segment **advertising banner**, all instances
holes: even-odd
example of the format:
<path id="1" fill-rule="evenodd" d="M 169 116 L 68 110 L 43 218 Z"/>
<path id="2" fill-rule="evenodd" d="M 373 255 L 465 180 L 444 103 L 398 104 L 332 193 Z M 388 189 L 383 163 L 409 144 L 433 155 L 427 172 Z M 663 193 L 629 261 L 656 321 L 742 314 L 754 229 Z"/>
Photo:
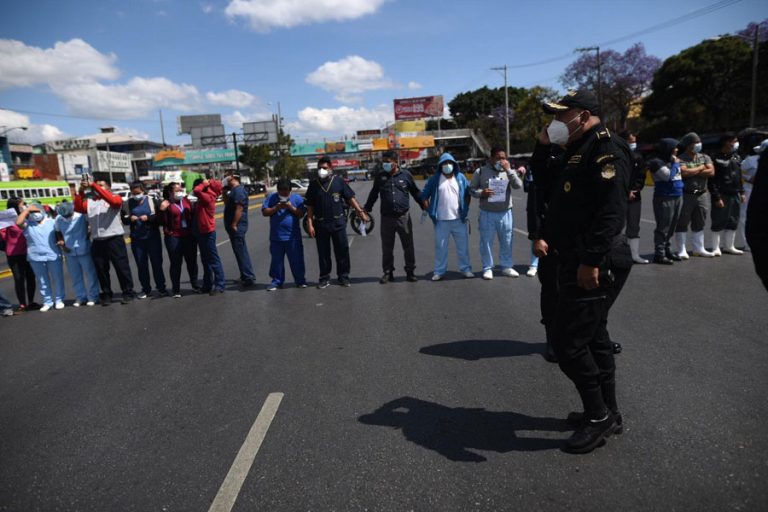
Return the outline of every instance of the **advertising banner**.
<path id="1" fill-rule="evenodd" d="M 385 151 L 389 149 L 389 140 L 386 138 L 378 138 L 372 140 L 373 151 Z"/>
<path id="2" fill-rule="evenodd" d="M 399 121 L 395 123 L 395 131 L 399 133 L 406 132 L 417 132 L 426 131 L 426 121 L 422 120 L 417 121 Z"/>
<path id="3" fill-rule="evenodd" d="M 292 156 L 305 156 L 321 154 L 325 153 L 325 143 L 307 143 L 305 144 L 296 144 L 292 145 L 290 151 Z"/>
<path id="4" fill-rule="evenodd" d="M 356 133 L 357 138 L 360 139 L 378 138 L 381 134 L 381 130 L 377 129 L 371 130 L 358 130 Z"/>
<path id="5" fill-rule="evenodd" d="M 435 146 L 434 136 L 429 136 L 407 137 L 402 137 L 398 139 L 398 147 L 402 149 L 413 149 L 430 148 Z"/>
<path id="6" fill-rule="evenodd" d="M 444 105 L 443 96 L 433 96 L 412 98 L 394 99 L 394 112 L 396 121 L 407 120 L 422 119 L 432 117 L 440 117 L 443 115 Z"/>
<path id="7" fill-rule="evenodd" d="M 335 169 L 355 169 L 360 167 L 360 160 L 338 159 L 332 159 L 332 167 Z"/>

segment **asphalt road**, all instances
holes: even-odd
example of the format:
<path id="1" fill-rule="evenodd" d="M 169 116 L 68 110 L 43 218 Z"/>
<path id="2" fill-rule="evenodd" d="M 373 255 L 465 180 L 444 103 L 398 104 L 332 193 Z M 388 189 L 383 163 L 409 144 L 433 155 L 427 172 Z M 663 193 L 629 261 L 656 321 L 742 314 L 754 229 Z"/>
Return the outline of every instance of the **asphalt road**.
<path id="1" fill-rule="evenodd" d="M 352 510 L 768 510 L 768 439 L 763 428 L 768 420 L 768 336 L 768 296 L 754 275 L 750 256 L 696 259 L 670 267 L 636 266 L 610 317 L 611 336 L 624 344 L 617 375 L 625 432 L 588 456 L 569 455 L 559 449 L 569 434 L 563 418 L 580 404 L 574 389 L 557 367 L 545 362 L 538 306 L 539 282 L 527 277 L 480 280 L 476 207 L 472 206 L 471 256 L 477 279 L 461 278 L 452 254 L 446 281 L 432 283 L 433 237 L 431 223 L 415 224 L 418 283 L 406 283 L 400 270 L 395 283 L 380 286 L 380 236 L 351 236 L 352 288 L 287 288 L 268 293 L 268 225 L 257 209 L 252 210 L 249 245 L 260 285 L 242 292 L 232 281 L 226 294 L 137 301 L 130 305 L 35 312 L 0 320 L 0 510 L 208 511 L 226 479 L 222 502 L 237 511 Z M 646 190 L 641 231 L 643 252 L 651 252 L 650 190 Z M 227 278 L 237 278 L 235 261 L 223 231 L 218 232 Z M 514 253 L 521 275 L 527 267 L 530 244 L 516 232 Z M 304 239 L 308 278 L 317 281 L 315 241 Z M 525 231 L 524 196 L 518 192 L 514 211 L 519 230 Z M 3 279 L 0 290 L 13 298 L 11 279 Z M 260 412 L 269 396 L 274 419 Z M 364 200 L 370 184 L 352 185 Z M 402 253 L 396 249 L 396 265 L 402 267 Z"/>

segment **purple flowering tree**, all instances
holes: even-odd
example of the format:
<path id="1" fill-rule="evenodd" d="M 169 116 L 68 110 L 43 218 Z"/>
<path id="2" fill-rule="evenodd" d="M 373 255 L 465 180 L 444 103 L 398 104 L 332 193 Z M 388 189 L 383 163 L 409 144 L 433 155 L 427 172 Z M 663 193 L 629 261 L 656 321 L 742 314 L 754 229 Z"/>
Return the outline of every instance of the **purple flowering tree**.
<path id="1" fill-rule="evenodd" d="M 601 76 L 603 100 L 603 122 L 613 121 L 612 125 L 625 130 L 629 113 L 641 104 L 642 99 L 648 92 L 655 72 L 661 65 L 661 60 L 655 56 L 647 55 L 643 43 L 636 43 L 622 54 L 614 50 L 601 51 Z M 597 57 L 595 51 L 583 54 L 575 61 L 567 67 L 561 78 L 561 83 L 570 89 L 585 88 L 598 92 Z"/>

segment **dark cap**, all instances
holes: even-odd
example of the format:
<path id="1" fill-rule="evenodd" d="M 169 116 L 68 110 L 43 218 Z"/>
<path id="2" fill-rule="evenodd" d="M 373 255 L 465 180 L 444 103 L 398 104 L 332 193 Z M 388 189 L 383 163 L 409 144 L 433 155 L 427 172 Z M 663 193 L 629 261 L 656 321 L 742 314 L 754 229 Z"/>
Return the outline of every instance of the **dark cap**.
<path id="1" fill-rule="evenodd" d="M 581 89 L 574 91 L 569 91 L 561 100 L 554 102 L 545 102 L 541 104 L 545 112 L 552 114 L 563 112 L 569 109 L 578 108 L 584 109 L 589 111 L 594 115 L 600 115 L 600 111 L 599 104 L 594 94 L 585 89 Z"/>

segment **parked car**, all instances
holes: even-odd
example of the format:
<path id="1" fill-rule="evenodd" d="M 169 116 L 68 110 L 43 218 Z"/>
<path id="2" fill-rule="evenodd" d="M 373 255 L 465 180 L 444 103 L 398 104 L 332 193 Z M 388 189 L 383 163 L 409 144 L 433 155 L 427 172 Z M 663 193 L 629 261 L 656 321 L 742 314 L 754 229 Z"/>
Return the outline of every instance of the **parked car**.
<path id="1" fill-rule="evenodd" d="M 301 196 L 305 196 L 308 186 L 308 179 L 306 187 L 302 182 L 302 180 L 295 179 L 291 180 L 291 184 L 292 192 L 299 194 Z M 276 183 L 270 187 L 266 189 L 266 193 L 270 194 L 277 191 Z"/>

